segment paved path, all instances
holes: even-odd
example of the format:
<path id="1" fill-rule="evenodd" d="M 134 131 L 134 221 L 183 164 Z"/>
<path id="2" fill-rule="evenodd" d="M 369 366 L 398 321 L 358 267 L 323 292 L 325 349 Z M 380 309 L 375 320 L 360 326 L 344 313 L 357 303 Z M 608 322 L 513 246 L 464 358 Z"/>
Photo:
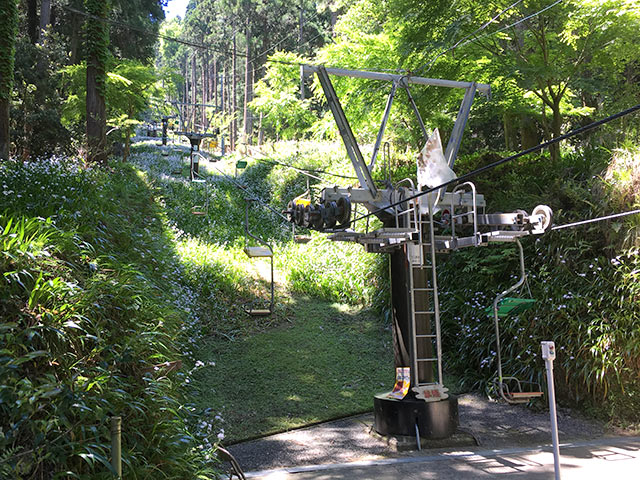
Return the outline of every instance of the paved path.
<path id="1" fill-rule="evenodd" d="M 426 455 L 335 464 L 311 465 L 266 471 L 247 473 L 248 478 L 271 480 L 345 480 L 350 479 L 373 480 L 432 480 L 458 480 L 490 478 L 514 478 L 531 480 L 554 479 L 553 455 L 548 447 L 519 447 L 512 448 L 485 450 L 477 448 Z M 563 480 L 640 479 L 640 437 L 602 437 L 593 441 L 575 442 L 561 445 L 561 467 Z"/>
<path id="2" fill-rule="evenodd" d="M 244 471 L 259 471 L 308 465 L 341 463 L 365 460 L 375 460 L 410 456 L 430 452 L 438 452 L 444 447 L 448 448 L 477 447 L 483 450 L 537 446 L 549 443 L 551 438 L 548 412 L 535 412 L 524 406 L 492 402 L 477 394 L 467 394 L 459 397 L 460 434 L 454 438 L 454 442 L 425 444 L 422 452 L 399 452 L 379 437 L 372 435 L 373 416 L 369 414 L 321 424 L 316 426 L 267 437 L 259 440 L 231 446 L 229 450 L 238 460 Z M 582 418 L 568 410 L 560 409 L 558 413 L 559 432 L 561 442 L 596 439 L 604 435 L 604 428 L 601 423 Z M 478 440 L 478 445 L 473 441 L 473 437 Z"/>

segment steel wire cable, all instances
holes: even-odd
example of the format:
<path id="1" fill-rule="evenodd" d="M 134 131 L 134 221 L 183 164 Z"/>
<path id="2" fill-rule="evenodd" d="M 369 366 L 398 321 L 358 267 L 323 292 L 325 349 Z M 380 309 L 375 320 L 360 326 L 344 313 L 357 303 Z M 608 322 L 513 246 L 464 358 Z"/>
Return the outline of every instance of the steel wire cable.
<path id="1" fill-rule="evenodd" d="M 623 217 L 630 215 L 636 214 L 640 214 L 640 209 L 639 209 L 629 211 L 590 219 L 588 219 L 561 225 L 553 226 L 550 230 L 558 230 L 567 228 L 571 228 L 587 224 Z"/>
<path id="2" fill-rule="evenodd" d="M 118 26 L 141 33 L 188 46 L 221 54 L 228 55 L 234 54 L 230 49 L 225 50 L 201 43 L 174 37 L 158 32 L 154 32 L 147 29 L 116 20 L 103 18 L 75 8 L 67 5 L 58 5 L 63 9 L 76 14 L 102 22 Z M 236 57 L 249 58 L 248 63 L 254 63 L 258 58 L 274 48 L 270 48 L 252 57 L 240 52 L 235 53 Z M 326 33 L 326 29 L 296 46 L 298 48 L 305 45 Z M 271 62 L 295 66 L 301 65 L 304 63 L 270 59 Z M 289 34 L 277 44 L 281 43 L 288 38 L 291 34 Z"/>
<path id="3" fill-rule="evenodd" d="M 428 72 L 437 59 L 444 54 L 459 47 L 462 47 L 479 40 L 502 32 L 520 24 L 543 13 L 566 0 L 557 0 L 553 3 L 511 24 L 492 32 L 488 32 L 478 37 L 468 38 L 484 30 L 495 20 L 514 7 L 523 0 L 520 0 L 508 7 L 482 26 L 472 33 L 468 35 L 449 48 L 441 52 L 432 60 L 428 63 L 418 68 L 414 73 L 420 73 L 426 69 Z"/>
<path id="4" fill-rule="evenodd" d="M 250 195 L 250 200 L 254 200 L 261 204 L 261 205 L 280 217 L 288 223 L 289 219 L 270 205 L 247 187 L 232 177 L 213 165 L 208 165 L 218 171 L 225 178 L 233 183 L 236 187 Z M 193 152 L 202 158 L 210 163 L 208 158 L 198 152 Z M 202 175 L 197 174 L 198 177 L 206 181 L 208 181 Z"/>
<path id="5" fill-rule="evenodd" d="M 505 13 L 513 8 L 524 0 L 517 0 L 517 1 L 501 11 L 496 15 L 486 22 L 480 27 L 473 32 L 467 35 L 457 42 L 452 46 L 438 53 L 429 63 L 424 65 L 412 73 L 419 73 L 424 72 L 425 68 L 429 71 L 438 58 L 461 45 L 464 41 L 484 30 L 492 23 L 500 17 Z"/>

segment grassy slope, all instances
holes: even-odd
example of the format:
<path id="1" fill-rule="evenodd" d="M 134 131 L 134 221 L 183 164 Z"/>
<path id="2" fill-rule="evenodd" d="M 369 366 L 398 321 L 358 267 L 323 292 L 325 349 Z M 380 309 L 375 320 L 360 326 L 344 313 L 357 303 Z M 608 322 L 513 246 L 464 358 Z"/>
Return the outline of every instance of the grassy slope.
<path id="1" fill-rule="evenodd" d="M 371 268 L 361 268 L 379 257 L 365 255 L 361 248 L 328 242 L 320 238 L 305 246 L 292 244 L 289 227 L 265 209 L 251 209 L 251 222 L 256 232 L 275 243 L 277 266 L 281 280 L 275 314 L 266 318 L 251 318 L 242 311 L 242 304 L 267 298 L 267 284 L 256 275 L 255 261 L 248 260 L 242 251 L 244 243 L 243 231 L 244 201 L 238 188 L 220 177 L 216 168 L 231 172 L 233 161 L 202 165 L 202 172 L 214 172 L 206 192 L 210 199 L 207 217 L 194 217 L 187 213 L 193 204 L 202 204 L 205 189 L 166 174 L 179 164 L 181 154 L 162 158 L 157 150 L 142 146 L 134 158 L 164 194 L 167 213 L 181 235 L 176 247 L 185 266 L 185 278 L 198 297 L 198 316 L 202 334 L 192 346 L 194 358 L 203 363 L 215 362 L 215 368 L 203 370 L 193 376 L 191 384 L 198 393 L 193 398 L 199 410 L 219 413 L 224 417 L 225 442 L 236 441 L 372 409 L 372 394 L 393 387 L 391 336 L 379 314 L 334 302 L 347 299 L 359 304 L 369 301 L 378 283 L 371 281 L 366 289 L 367 277 L 373 280 Z M 255 165 L 240 178 L 251 190 L 278 206 L 278 188 L 283 188 L 281 172 L 271 172 L 271 166 Z M 320 281 L 325 274 L 332 282 Z"/>

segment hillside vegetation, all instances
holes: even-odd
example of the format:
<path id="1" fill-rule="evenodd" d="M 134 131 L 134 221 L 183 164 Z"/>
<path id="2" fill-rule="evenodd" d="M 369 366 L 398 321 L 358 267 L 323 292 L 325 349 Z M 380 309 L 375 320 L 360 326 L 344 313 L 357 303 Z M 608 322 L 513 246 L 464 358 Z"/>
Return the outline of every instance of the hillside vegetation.
<path id="1" fill-rule="evenodd" d="M 316 75 L 321 67 L 395 73 L 394 96 L 373 177 L 387 185 L 416 174 L 416 154 L 436 127 L 446 142 L 452 134 L 463 100 L 477 88 L 454 168 L 458 176 L 515 153 L 547 143 L 544 149 L 473 178 L 490 212 L 531 211 L 538 203 L 551 206 L 557 226 L 640 208 L 640 42 L 640 6 L 637 0 L 301 0 L 297 2 L 254 0 L 189 0 L 182 15 L 165 21 L 166 1 L 7 0 L 0 9 L 0 479 L 113 478 L 109 447 L 109 418 L 122 416 L 124 478 L 218 478 L 217 448 L 227 444 L 371 409 L 371 395 L 391 388 L 394 379 L 388 259 L 350 243 L 331 242 L 324 233 L 295 230 L 280 216 L 290 200 L 305 193 L 315 201 L 324 186 L 359 184 L 339 142 L 340 133 Z M 640 422 L 640 218 L 637 214 L 523 238 L 529 282 L 517 295 L 536 299 L 535 308 L 502 322 L 505 372 L 544 385 L 540 340 L 555 340 L 558 402 L 623 425 Z M 473 388 L 495 397 L 496 350 L 493 323 L 485 310 L 519 273 L 513 244 L 453 252 L 438 258 L 445 378 L 453 393 Z M 390 82 L 330 74 L 332 83 L 365 159 L 371 156 L 392 86 Z M 275 309 L 268 317 L 249 316 L 245 309 L 268 304 L 270 264 L 247 257 L 244 220 L 247 204 L 250 231 L 269 242 L 275 253 Z M 184 132 L 205 134 L 201 182 L 189 182 L 188 144 L 157 145 L 160 131 L 184 141 Z M 453 88 L 411 83 L 411 95 L 403 83 L 417 76 L 457 81 Z M 376 228 L 382 222 L 373 216 L 356 222 L 355 229 Z M 564 138 L 568 132 L 608 119 L 597 128 Z M 293 242 L 294 233 L 309 237 L 305 244 Z M 236 160 L 249 162 L 236 172 Z"/>

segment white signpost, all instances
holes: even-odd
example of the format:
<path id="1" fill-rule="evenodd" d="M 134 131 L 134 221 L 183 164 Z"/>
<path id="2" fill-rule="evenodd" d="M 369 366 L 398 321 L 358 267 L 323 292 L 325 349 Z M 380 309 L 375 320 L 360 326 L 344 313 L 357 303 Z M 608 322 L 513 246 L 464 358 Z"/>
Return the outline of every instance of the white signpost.
<path id="1" fill-rule="evenodd" d="M 548 391 L 550 414 L 551 428 L 553 447 L 554 460 L 555 480 L 560 480 L 560 461 L 559 446 L 558 431 L 555 396 L 553 372 L 553 362 L 556 356 L 555 344 L 551 341 L 541 341 L 542 351 L 542 357 L 545 362 L 547 375 Z"/>

